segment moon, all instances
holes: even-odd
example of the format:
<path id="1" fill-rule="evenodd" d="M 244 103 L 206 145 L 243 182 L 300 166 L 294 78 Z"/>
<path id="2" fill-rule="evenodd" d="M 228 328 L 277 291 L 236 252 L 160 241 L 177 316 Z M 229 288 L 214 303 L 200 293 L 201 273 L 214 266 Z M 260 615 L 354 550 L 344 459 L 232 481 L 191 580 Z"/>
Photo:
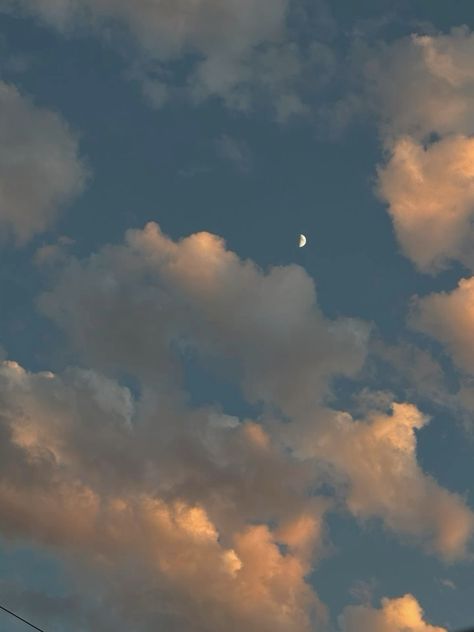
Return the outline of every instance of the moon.
<path id="1" fill-rule="evenodd" d="M 302 234 L 300 234 L 299 239 L 299 248 L 301 248 L 305 246 L 307 242 L 306 236 Z"/>

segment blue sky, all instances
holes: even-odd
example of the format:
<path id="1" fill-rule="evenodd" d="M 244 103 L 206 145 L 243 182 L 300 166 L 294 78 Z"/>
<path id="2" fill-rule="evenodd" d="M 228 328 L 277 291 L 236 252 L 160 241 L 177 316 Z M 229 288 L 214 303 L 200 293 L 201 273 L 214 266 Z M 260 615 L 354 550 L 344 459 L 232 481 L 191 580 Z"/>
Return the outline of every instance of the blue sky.
<path id="1" fill-rule="evenodd" d="M 7 0 L 0 2 L 0 232 L 1 236 L 0 511 L 2 601 L 49 630 L 224 632 L 242 628 L 278 632 L 434 632 L 465 627 L 474 621 L 469 588 L 473 583 L 474 492 L 473 488 L 474 330 L 473 234 L 474 178 L 474 40 L 472 3 L 267 0 L 178 2 L 103 0 Z M 296 247 L 301 231 L 309 238 L 305 249 Z"/>

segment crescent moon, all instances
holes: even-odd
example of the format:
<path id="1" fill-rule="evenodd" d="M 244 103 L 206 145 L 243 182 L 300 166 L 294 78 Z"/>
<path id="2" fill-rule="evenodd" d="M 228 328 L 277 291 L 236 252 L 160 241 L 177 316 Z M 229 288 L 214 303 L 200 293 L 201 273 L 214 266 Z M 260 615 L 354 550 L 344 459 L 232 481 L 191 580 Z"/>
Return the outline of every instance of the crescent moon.
<path id="1" fill-rule="evenodd" d="M 305 235 L 301 234 L 300 233 L 299 240 L 299 247 L 301 248 L 305 246 L 307 242 Z"/>

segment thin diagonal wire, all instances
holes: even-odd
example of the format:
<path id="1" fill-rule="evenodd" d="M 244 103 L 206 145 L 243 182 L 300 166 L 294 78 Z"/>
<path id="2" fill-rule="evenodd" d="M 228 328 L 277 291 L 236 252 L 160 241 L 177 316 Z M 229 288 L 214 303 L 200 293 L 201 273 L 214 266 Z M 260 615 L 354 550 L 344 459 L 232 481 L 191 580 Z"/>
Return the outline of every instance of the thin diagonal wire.
<path id="1" fill-rule="evenodd" d="M 0 609 L 19 620 L 29 626 L 33 629 L 37 630 L 39 632 L 44 632 L 46 631 L 38 627 L 11 611 L 5 607 L 0 605 Z"/>

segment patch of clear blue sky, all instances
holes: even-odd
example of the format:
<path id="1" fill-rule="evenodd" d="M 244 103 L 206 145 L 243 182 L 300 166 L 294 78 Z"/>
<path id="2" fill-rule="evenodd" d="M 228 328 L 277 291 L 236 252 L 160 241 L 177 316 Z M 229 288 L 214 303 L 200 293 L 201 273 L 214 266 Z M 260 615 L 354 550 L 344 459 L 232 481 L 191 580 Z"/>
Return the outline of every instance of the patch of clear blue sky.
<path id="1" fill-rule="evenodd" d="M 315 279 L 320 303 L 327 316 L 350 315 L 373 321 L 388 340 L 395 340 L 403 331 L 407 302 L 412 294 L 454 287 L 461 273 L 455 268 L 436 278 L 419 275 L 398 251 L 387 214 L 372 192 L 374 169 L 381 153 L 371 121 L 360 122 L 335 141 L 323 140 L 300 122 L 278 127 L 262 110 L 245 116 L 227 111 L 215 100 L 199 107 L 173 103 L 156 112 L 145 104 L 138 86 L 124 78 L 124 59 L 90 36 L 65 38 L 30 21 L 0 16 L 0 29 L 8 54 L 26 54 L 32 61 L 24 74 L 3 74 L 41 104 L 58 110 L 81 135 L 81 148 L 94 176 L 87 191 L 69 208 L 55 229 L 22 251 L 4 250 L 0 275 L 2 343 L 10 356 L 32 370 L 60 368 L 75 358 L 58 354 L 55 350 L 62 347 L 60 334 L 36 314 L 34 301 L 44 281 L 30 261 L 36 247 L 64 233 L 77 241 L 72 250 L 83 257 L 106 243 L 121 241 L 124 231 L 153 219 L 174 239 L 202 229 L 224 236 L 230 248 L 262 265 L 301 263 Z M 352 519 L 336 515 L 330 518 L 330 537 L 341 552 L 321 562 L 312 579 L 334 616 L 350 601 L 349 588 L 356 579 L 377 579 L 376 597 L 414 592 L 434 622 L 462 626 L 474 618 L 467 587 L 474 584 L 473 569 L 461 564 L 449 568 L 413 548 L 402 546 L 378 526 L 360 530 Z M 474 21 L 474 6 L 470 0 L 401 2 L 332 0 L 331 11 L 337 27 L 332 42 L 343 49 L 356 19 L 381 17 L 392 10 L 399 16 L 380 33 L 389 38 L 413 31 L 417 21 L 429 21 L 441 30 Z M 472 446 L 467 445 L 451 420 L 438 415 L 420 435 L 419 460 L 442 483 L 462 492 L 472 478 Z M 249 410 L 233 386 L 188 362 L 188 382 L 196 403 L 213 403 L 217 397 L 227 413 L 246 415 Z M 59 570 L 54 561 L 37 553 L 23 551 L 1 555 L 3 577 L 13 572 L 33 585 L 41 577 L 42 585 L 54 593 Z M 214 144 L 223 133 L 247 143 L 252 156 L 251 170 L 243 173 L 220 157 Z M 295 240 L 300 231 L 308 235 L 308 247 L 299 252 Z M 440 586 L 438 579 L 448 577 L 458 586 L 456 591 Z"/>

